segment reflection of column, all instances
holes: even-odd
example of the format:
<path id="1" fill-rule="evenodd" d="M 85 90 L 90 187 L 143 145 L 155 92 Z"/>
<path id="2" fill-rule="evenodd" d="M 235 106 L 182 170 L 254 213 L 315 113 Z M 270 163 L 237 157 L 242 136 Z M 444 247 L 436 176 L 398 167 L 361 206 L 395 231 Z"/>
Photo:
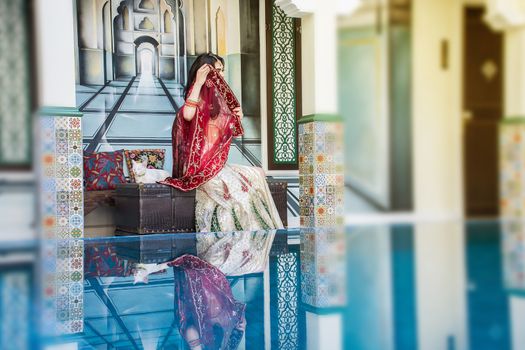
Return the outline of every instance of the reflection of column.
<path id="1" fill-rule="evenodd" d="M 523 201 L 525 197 L 525 179 L 523 170 L 525 162 L 524 152 L 525 124 L 525 101 L 523 97 L 525 90 L 525 7 L 517 8 L 517 2 L 505 0 L 489 0 L 486 19 L 493 29 L 504 31 L 504 89 L 505 93 L 504 110 L 504 117 L 500 130 L 500 215 L 507 217 L 521 217 L 525 216 Z"/>
<path id="2" fill-rule="evenodd" d="M 525 298 L 521 297 L 516 297 L 512 296 L 510 299 L 511 326 L 512 342 L 512 350 L 525 350 L 525 332 L 523 331 L 525 328 Z"/>
<path id="3" fill-rule="evenodd" d="M 301 245 L 300 257 L 301 265 L 301 281 L 302 301 L 303 303 L 316 308 L 322 308 L 346 305 L 346 272 L 345 255 L 346 249 L 344 228 L 340 227 L 333 228 L 305 228 L 301 229 L 300 237 Z"/>
<path id="4" fill-rule="evenodd" d="M 405 320 L 411 316 L 405 313 L 398 315 L 394 315 L 394 294 L 396 290 L 395 282 L 406 281 L 405 274 L 397 281 L 392 274 L 396 269 L 393 258 L 392 248 L 395 240 L 390 232 L 390 227 L 382 225 L 368 225 L 353 229 L 346 235 L 347 241 L 346 261 L 347 265 L 347 286 L 348 304 L 345 310 L 351 310 L 346 314 L 344 328 L 345 346 L 349 349 L 376 349 L 389 350 L 410 348 L 411 344 L 415 349 L 415 344 L 399 343 L 395 345 L 395 328 L 402 328 L 403 334 L 410 334 L 416 330 L 406 323 L 400 324 L 395 322 L 401 319 Z M 403 307 L 410 304 L 413 295 L 410 289 L 403 287 L 402 292 Z M 396 310 L 396 313 L 410 310 L 408 307 L 401 310 Z M 371 338 L 370 334 L 375 334 Z"/>
<path id="5" fill-rule="evenodd" d="M 306 317 L 306 349 L 343 349 L 343 316 L 341 311 L 338 307 L 346 306 L 346 264 L 345 257 L 346 250 L 344 228 L 306 228 L 301 230 L 300 236 L 301 248 L 300 252 L 301 304 L 305 311 Z"/>
<path id="6" fill-rule="evenodd" d="M 502 225 L 501 237 L 503 260 L 504 286 L 508 293 L 509 297 L 509 311 L 510 315 L 509 319 L 511 328 L 510 333 L 512 336 L 512 350 L 525 350 L 525 332 L 523 332 L 525 325 L 525 228 L 525 222 L 521 219 L 512 219 L 504 221 Z"/>
<path id="7" fill-rule="evenodd" d="M 502 223 L 501 240 L 503 257 L 504 281 L 505 288 L 508 290 L 520 292 L 525 292 L 525 222 L 519 219 L 515 220 L 507 220 Z"/>
<path id="8" fill-rule="evenodd" d="M 415 247 L 417 318 L 417 331 L 418 349 L 434 349 L 437 344 L 444 344 L 440 347 L 446 348 L 446 344 L 454 343 L 454 349 L 467 349 L 467 331 L 465 269 L 465 251 L 463 227 L 461 223 L 452 223 L 446 224 L 428 223 L 415 225 Z"/>
<path id="9" fill-rule="evenodd" d="M 56 331 L 70 333 L 82 332 L 83 325 L 83 242 L 75 239 L 83 236 L 82 141 L 80 113 L 75 108 L 75 75 L 73 5 L 71 0 L 37 0 L 35 12 L 39 68 L 39 72 L 41 116 L 37 124 L 37 155 L 35 163 L 39 173 L 39 198 L 41 242 L 42 270 L 38 273 L 41 283 L 42 329 L 45 334 L 52 334 Z"/>

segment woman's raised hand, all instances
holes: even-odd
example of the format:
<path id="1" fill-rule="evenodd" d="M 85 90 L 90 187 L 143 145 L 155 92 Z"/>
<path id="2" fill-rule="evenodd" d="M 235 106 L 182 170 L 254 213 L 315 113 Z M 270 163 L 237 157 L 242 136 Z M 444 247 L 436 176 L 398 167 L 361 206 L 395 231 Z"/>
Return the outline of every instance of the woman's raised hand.
<path id="1" fill-rule="evenodd" d="M 205 64 L 198 69 L 197 74 L 195 81 L 195 84 L 197 84 L 201 86 L 205 83 L 207 76 L 211 70 L 212 68 L 212 66 L 208 64 Z"/>
<path id="2" fill-rule="evenodd" d="M 241 121 L 243 118 L 243 113 L 241 107 L 238 107 L 233 110 L 233 111 L 235 114 L 235 116 L 236 114 Z"/>

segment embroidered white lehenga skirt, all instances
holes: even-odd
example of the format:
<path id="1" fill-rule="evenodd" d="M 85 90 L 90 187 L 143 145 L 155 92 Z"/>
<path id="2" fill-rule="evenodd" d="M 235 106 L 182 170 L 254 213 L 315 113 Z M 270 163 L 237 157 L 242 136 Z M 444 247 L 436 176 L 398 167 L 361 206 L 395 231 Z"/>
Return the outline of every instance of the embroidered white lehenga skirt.
<path id="1" fill-rule="evenodd" d="M 227 164 L 216 176 L 198 188 L 196 194 L 196 226 L 197 232 L 251 231 L 277 229 L 283 226 L 268 186 L 264 172 L 261 168 L 238 165 L 231 165 Z"/>
<path id="2" fill-rule="evenodd" d="M 238 165 L 226 165 L 215 177 L 197 189 L 196 196 L 196 224 L 197 232 L 207 232 L 196 234 L 197 256 L 215 266 L 227 275 L 234 276 L 264 271 L 273 240 L 276 234 L 274 229 L 284 228 L 268 186 L 264 172 L 261 168 Z M 136 265 L 135 282 L 146 282 L 149 274 L 168 268 L 166 263 L 160 264 L 140 264 Z M 213 234 L 209 232 L 222 232 Z"/>

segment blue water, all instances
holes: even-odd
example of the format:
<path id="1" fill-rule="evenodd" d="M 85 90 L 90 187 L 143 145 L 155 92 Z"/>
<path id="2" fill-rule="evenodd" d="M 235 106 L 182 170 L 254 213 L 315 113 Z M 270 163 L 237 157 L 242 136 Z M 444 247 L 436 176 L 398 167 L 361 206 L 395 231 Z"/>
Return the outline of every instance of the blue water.
<path id="1" fill-rule="evenodd" d="M 253 252 L 265 263 L 261 271 L 246 271 L 242 276 L 227 276 L 235 299 L 246 304 L 247 328 L 239 349 L 514 349 L 522 349 L 524 345 L 515 342 L 521 335 L 512 333 L 513 329 L 524 329 L 525 284 L 523 278 L 525 255 L 522 226 L 487 221 L 466 223 L 429 223 L 413 225 L 366 225 L 349 227 L 341 231 L 309 231 L 296 229 L 268 233 L 273 239 L 270 249 Z M 148 283 L 133 284 L 133 276 L 124 276 L 86 260 L 84 287 L 84 331 L 78 334 L 41 339 L 30 330 L 22 332 L 34 343 L 69 343 L 80 349 L 187 349 L 176 322 L 176 299 L 173 270 L 169 269 L 149 276 Z M 93 251 L 112 251 L 118 262 L 131 266 L 136 263 L 150 263 L 168 261 L 184 254 L 197 254 L 196 237 L 192 233 L 104 239 L 85 239 L 84 254 L 93 257 Z M 28 284 L 33 280 L 34 268 L 27 264 L 5 266 L 0 272 L 0 285 L 10 273 L 26 271 Z M 5 325 L 13 318 L 2 310 L 3 333 L 0 344 L 6 344 Z M 39 317 L 30 302 L 25 310 L 34 317 Z M 217 239 L 231 238 L 237 234 L 216 235 Z"/>

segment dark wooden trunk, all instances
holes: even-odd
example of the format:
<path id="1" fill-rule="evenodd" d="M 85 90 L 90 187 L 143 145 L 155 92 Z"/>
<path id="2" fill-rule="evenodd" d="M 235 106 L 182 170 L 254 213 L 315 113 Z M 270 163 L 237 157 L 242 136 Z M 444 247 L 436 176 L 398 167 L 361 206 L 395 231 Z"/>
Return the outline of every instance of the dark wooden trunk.
<path id="1" fill-rule="evenodd" d="M 116 218 L 116 235 L 164 233 L 195 232 L 195 191 L 183 192 L 167 186 L 158 184 L 140 184 L 131 183 L 117 185 L 115 194 Z M 272 196 L 283 224 L 287 227 L 287 183 L 283 181 L 268 180 L 268 184 Z"/>
<path id="2" fill-rule="evenodd" d="M 176 235 L 164 235 L 154 238 L 141 236 L 122 242 L 115 243 L 116 252 L 119 257 L 133 262 L 146 263 L 159 263 L 169 261 L 177 258 L 185 254 L 197 255 L 195 234 L 180 234 Z"/>
<path id="3" fill-rule="evenodd" d="M 133 233 L 137 234 L 160 233 L 195 232 L 195 217 L 194 213 L 195 203 L 195 191 L 184 192 L 161 184 L 141 184 L 131 183 L 117 185 L 115 197 L 116 209 L 116 218 L 117 234 L 126 234 Z"/>
<path id="4" fill-rule="evenodd" d="M 284 226 L 287 227 L 287 182 L 284 181 L 268 180 L 268 183 L 271 194 L 277 208 L 280 217 L 282 221 Z"/>

